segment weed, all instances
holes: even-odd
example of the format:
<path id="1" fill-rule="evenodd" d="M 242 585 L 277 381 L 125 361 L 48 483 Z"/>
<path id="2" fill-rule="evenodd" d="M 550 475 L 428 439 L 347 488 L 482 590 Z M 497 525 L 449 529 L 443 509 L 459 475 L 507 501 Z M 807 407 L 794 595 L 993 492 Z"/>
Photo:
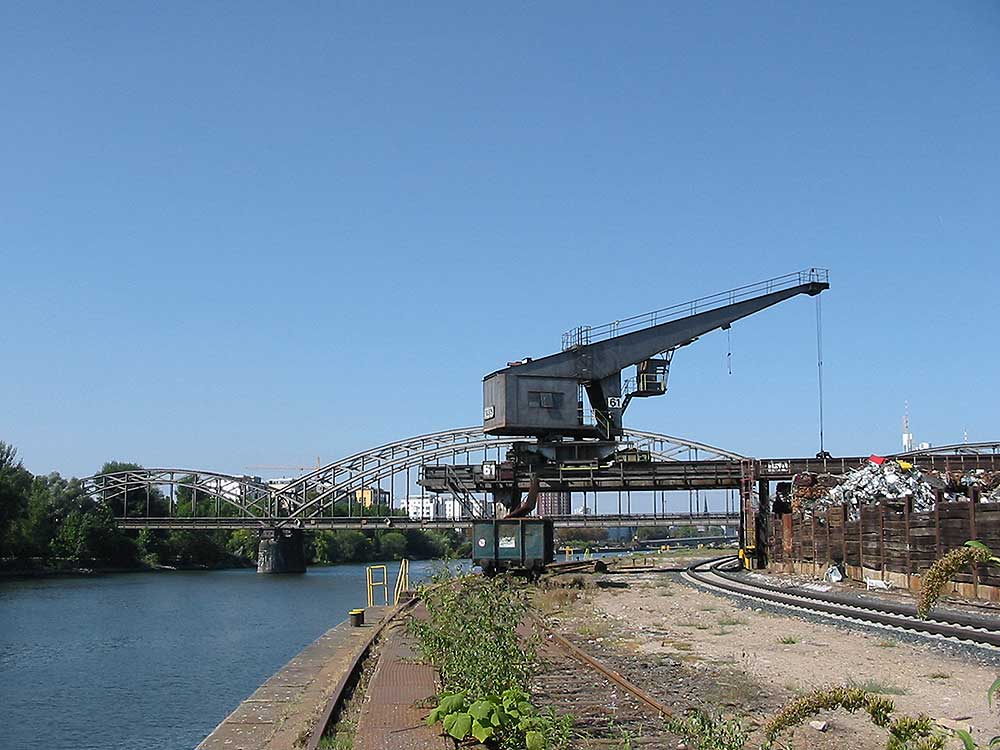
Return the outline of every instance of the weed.
<path id="1" fill-rule="evenodd" d="M 498 695 L 511 687 L 524 687 L 537 659 L 532 643 L 522 643 L 512 623 L 519 622 L 527 610 L 525 589 L 502 577 L 492 579 L 479 576 L 462 576 L 453 582 L 425 589 L 422 595 L 428 615 L 428 620 L 410 619 L 409 627 L 416 637 L 424 656 L 439 669 L 445 689 L 452 692 L 465 691 L 474 699 L 488 695 Z"/>
<path id="2" fill-rule="evenodd" d="M 904 688 L 895 685 L 891 683 L 875 679 L 869 679 L 859 682 L 852 679 L 847 682 L 847 688 L 858 689 L 876 695 L 905 695 L 908 691 Z"/>
<path id="3" fill-rule="evenodd" d="M 512 623 L 520 622 L 527 610 L 527 596 L 523 587 L 506 578 L 463 576 L 421 590 L 428 616 L 426 620 L 410 619 L 409 628 L 417 639 L 424 656 L 440 670 L 445 692 L 427 719 L 428 725 L 441 721 L 445 732 L 457 741 L 474 737 L 496 749 L 562 750 L 568 747 L 572 718 L 567 715 L 559 716 L 550 709 L 540 712 L 531 704 L 527 691 L 527 682 L 538 661 L 533 642 L 524 643 Z"/>
<path id="4" fill-rule="evenodd" d="M 672 717 L 666 719 L 665 724 L 668 731 L 682 738 L 688 746 L 696 750 L 741 750 L 748 742 L 750 731 L 739 719 L 725 719 L 721 716 L 708 714 L 703 712 L 694 712 L 682 718 Z"/>
<path id="5" fill-rule="evenodd" d="M 318 746 L 319 750 L 352 750 L 354 744 L 355 726 L 353 721 L 341 721 L 333 734 L 324 735 L 321 739 Z"/>
<path id="6" fill-rule="evenodd" d="M 951 674 L 943 672 L 934 672 L 928 675 L 929 679 L 936 680 L 943 680 L 951 678 Z"/>
<path id="7" fill-rule="evenodd" d="M 554 588 L 539 589 L 534 595 L 533 600 L 535 605 L 538 610 L 545 614 L 551 614 L 564 609 L 569 605 L 576 602 L 579 593 L 575 589 L 558 587 Z"/>
<path id="8" fill-rule="evenodd" d="M 787 635 L 781 637 L 777 639 L 779 644 L 788 645 L 794 645 L 800 642 L 800 638 L 793 636 Z"/>
<path id="9" fill-rule="evenodd" d="M 948 553 L 934 563 L 922 577 L 921 592 L 917 607 L 918 616 L 925 619 L 935 605 L 954 574 L 965 567 L 977 564 L 1000 564 L 1000 557 L 993 556 L 989 548 L 980 542 L 970 541 L 964 546 Z"/>
<path id="10" fill-rule="evenodd" d="M 788 704 L 766 724 L 764 731 L 767 747 L 773 746 L 780 736 L 793 729 L 820 712 L 841 709 L 853 713 L 860 711 L 867 713 L 872 723 L 888 731 L 887 750 L 943 750 L 944 738 L 936 732 L 933 722 L 927 716 L 913 717 L 904 715 L 893 719 L 894 703 L 889 699 L 875 695 L 860 688 L 848 686 L 817 690 L 794 700 Z"/>
<path id="11" fill-rule="evenodd" d="M 723 616 L 718 619 L 718 623 L 720 627 L 733 626 L 745 624 L 747 622 L 743 619 L 738 617 L 727 616 Z"/>
<path id="12" fill-rule="evenodd" d="M 588 639 L 604 638 L 609 636 L 611 629 L 608 623 L 603 618 L 582 623 L 578 628 L 579 634 Z"/>
<path id="13" fill-rule="evenodd" d="M 894 648 L 898 645 L 896 641 L 888 639 L 884 639 L 877 642 L 876 646 L 880 648 Z"/>

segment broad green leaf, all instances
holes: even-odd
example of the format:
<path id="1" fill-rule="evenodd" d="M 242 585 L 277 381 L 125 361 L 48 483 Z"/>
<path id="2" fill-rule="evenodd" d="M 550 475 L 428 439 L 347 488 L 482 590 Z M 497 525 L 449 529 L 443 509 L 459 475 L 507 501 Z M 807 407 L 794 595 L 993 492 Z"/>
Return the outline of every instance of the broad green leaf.
<path id="1" fill-rule="evenodd" d="M 471 704 L 468 711 L 476 720 L 484 720 L 496 711 L 496 707 L 490 702 L 483 700 L 478 700 Z"/>
<path id="2" fill-rule="evenodd" d="M 989 552 L 989 548 L 982 542 L 977 540 L 970 540 L 965 543 L 965 546 L 980 549 Z"/>
<path id="3" fill-rule="evenodd" d="M 489 725 L 484 725 L 477 721 L 473 723 L 472 732 L 472 736 L 481 743 L 485 741 L 494 734 L 494 728 Z"/>
<path id="4" fill-rule="evenodd" d="M 991 685 L 987 692 L 988 702 L 991 708 L 992 706 L 994 697 L 1000 692 L 1000 676 Z"/>
<path id="5" fill-rule="evenodd" d="M 543 735 L 537 731 L 528 731 L 525 736 L 525 742 L 526 750 L 544 750 L 545 744 Z"/>
<path id="6" fill-rule="evenodd" d="M 977 750 L 975 742 L 970 733 L 964 730 L 955 730 L 956 735 L 961 739 L 965 750 Z"/>
<path id="7" fill-rule="evenodd" d="M 426 717 L 425 722 L 428 726 L 435 724 L 440 718 L 440 716 L 437 708 L 436 708 Z"/>
<path id="8" fill-rule="evenodd" d="M 529 714 L 534 712 L 534 708 L 530 702 L 526 701 L 520 701 L 517 706 L 518 710 L 523 714 Z"/>
<path id="9" fill-rule="evenodd" d="M 465 712 L 460 712 L 451 714 L 444 718 L 444 727 L 446 732 L 452 737 L 457 740 L 463 740 L 468 736 L 471 729 L 473 720 L 471 715 Z"/>
<path id="10" fill-rule="evenodd" d="M 466 696 L 465 691 L 453 694 L 442 696 L 437 709 L 443 714 L 450 714 L 459 711 L 464 707 Z"/>

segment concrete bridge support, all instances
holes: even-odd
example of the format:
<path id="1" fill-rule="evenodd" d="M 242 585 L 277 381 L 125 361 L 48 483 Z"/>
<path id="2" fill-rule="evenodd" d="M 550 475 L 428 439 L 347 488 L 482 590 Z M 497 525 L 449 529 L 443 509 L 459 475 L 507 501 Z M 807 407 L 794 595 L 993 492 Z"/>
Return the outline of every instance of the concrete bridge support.
<path id="1" fill-rule="evenodd" d="M 303 532 L 299 530 L 273 529 L 261 532 L 258 551 L 258 564 L 257 573 L 262 574 L 285 573 L 306 573 L 306 567 Z"/>

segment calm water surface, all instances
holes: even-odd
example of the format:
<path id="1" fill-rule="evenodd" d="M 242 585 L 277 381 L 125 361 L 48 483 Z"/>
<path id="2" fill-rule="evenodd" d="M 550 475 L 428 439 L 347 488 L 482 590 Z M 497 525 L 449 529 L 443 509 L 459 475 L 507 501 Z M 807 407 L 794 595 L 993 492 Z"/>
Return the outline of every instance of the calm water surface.
<path id="1" fill-rule="evenodd" d="M 365 605 L 364 565 L 346 565 L 312 569 L 300 576 L 259 576 L 252 570 L 121 574 L 96 577 L 0 582 L 0 747 L 4 750 L 191 749 L 242 700 L 300 650 L 343 619 L 350 608 Z M 430 574 L 434 562 L 413 562 L 411 580 Z M 397 564 L 390 564 L 389 579 L 394 580 Z"/>

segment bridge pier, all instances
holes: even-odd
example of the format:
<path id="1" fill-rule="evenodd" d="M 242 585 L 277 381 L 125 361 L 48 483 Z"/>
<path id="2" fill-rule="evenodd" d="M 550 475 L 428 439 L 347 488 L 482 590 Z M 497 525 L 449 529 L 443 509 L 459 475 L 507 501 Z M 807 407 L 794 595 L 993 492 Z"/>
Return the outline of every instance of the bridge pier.
<path id="1" fill-rule="evenodd" d="M 257 574 L 294 573 L 306 573 L 306 567 L 303 532 L 299 530 L 287 529 L 271 529 L 260 532 Z"/>

